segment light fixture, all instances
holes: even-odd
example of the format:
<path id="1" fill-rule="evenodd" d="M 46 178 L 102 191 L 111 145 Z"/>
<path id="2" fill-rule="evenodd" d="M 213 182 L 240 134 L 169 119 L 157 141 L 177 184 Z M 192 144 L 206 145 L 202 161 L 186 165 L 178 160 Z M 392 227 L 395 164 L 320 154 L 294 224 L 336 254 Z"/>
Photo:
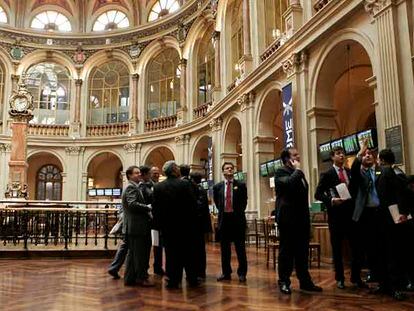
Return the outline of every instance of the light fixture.
<path id="1" fill-rule="evenodd" d="M 150 86 L 150 92 L 153 93 L 154 92 L 154 88 L 152 84 Z"/>
<path id="2" fill-rule="evenodd" d="M 240 68 L 239 64 L 235 64 L 235 67 L 234 67 L 237 72 L 238 70 L 239 72 Z"/>
<path id="3" fill-rule="evenodd" d="M 174 80 L 171 80 L 170 84 L 170 88 L 173 89 L 174 89 Z"/>

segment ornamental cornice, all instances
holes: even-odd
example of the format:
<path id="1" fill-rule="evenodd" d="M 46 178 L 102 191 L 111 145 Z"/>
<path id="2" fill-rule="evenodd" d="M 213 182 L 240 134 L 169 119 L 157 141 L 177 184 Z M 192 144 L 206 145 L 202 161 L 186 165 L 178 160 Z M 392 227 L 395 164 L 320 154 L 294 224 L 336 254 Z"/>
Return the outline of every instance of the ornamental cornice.
<path id="1" fill-rule="evenodd" d="M 302 71 L 306 68 L 308 59 L 308 55 L 306 51 L 302 51 L 298 53 L 292 53 L 286 60 L 282 62 L 282 68 L 285 73 L 289 77 L 297 73 Z"/>
<path id="2" fill-rule="evenodd" d="M 365 11 L 371 15 L 372 16 L 374 16 L 380 12 L 386 7 L 390 5 L 395 1 L 392 0 L 365 0 L 364 5 Z"/>
<path id="3" fill-rule="evenodd" d="M 78 155 L 85 152 L 86 147 L 76 146 L 70 146 L 65 148 L 65 151 L 67 155 Z"/>
<path id="4" fill-rule="evenodd" d="M 212 132 L 213 131 L 220 131 L 222 127 L 223 121 L 224 120 L 220 117 L 217 117 L 215 118 L 211 121 L 209 125 Z"/>
<path id="5" fill-rule="evenodd" d="M 175 143 L 178 144 L 189 144 L 191 136 L 189 135 L 191 134 L 184 134 L 182 135 L 176 136 L 175 139 Z"/>
<path id="6" fill-rule="evenodd" d="M 124 149 L 126 153 L 133 153 L 137 151 L 138 145 L 139 144 L 133 143 L 128 143 L 124 145 L 123 148 Z"/>

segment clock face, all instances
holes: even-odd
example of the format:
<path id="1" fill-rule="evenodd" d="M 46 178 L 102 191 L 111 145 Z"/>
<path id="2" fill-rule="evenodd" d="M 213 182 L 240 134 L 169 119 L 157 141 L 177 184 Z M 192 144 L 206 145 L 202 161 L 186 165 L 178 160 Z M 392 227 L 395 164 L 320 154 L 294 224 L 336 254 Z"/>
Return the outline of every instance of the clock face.
<path id="1" fill-rule="evenodd" d="M 23 112 L 23 111 L 27 110 L 28 106 L 28 101 L 26 97 L 17 97 L 14 101 L 14 105 L 13 105 L 15 110 L 19 112 Z"/>

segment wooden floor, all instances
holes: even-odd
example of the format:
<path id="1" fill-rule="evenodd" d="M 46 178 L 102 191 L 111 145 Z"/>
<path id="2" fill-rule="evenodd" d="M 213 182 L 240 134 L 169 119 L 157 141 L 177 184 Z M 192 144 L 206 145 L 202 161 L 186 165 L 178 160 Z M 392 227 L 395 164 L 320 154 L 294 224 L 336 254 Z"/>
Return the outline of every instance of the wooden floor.
<path id="1" fill-rule="evenodd" d="M 258 252 L 251 246 L 248 251 L 249 268 L 247 285 L 241 285 L 236 278 L 226 283 L 216 283 L 216 277 L 220 270 L 218 246 L 209 245 L 208 250 L 208 278 L 204 285 L 196 289 L 188 289 L 183 282 L 183 289 L 170 291 L 165 288 L 162 279 L 155 279 L 156 288 L 125 288 L 122 280 L 114 280 L 105 273 L 110 260 L 96 259 L 0 260 L 0 310 L 8 311 L 21 310 L 56 310 L 60 311 L 71 310 L 216 310 L 256 310 L 260 311 L 273 310 L 370 310 L 381 311 L 414 310 L 414 298 L 412 294 L 406 302 L 396 302 L 387 297 L 370 295 L 367 291 L 361 291 L 350 288 L 339 290 L 335 288 L 333 276 L 328 265 L 318 269 L 312 267 L 311 272 L 315 282 L 325 288 L 322 294 L 307 294 L 299 291 L 297 281 L 292 277 L 292 297 L 282 296 L 276 287 L 276 273 L 271 269 L 266 269 L 265 256 L 262 250 Z"/>

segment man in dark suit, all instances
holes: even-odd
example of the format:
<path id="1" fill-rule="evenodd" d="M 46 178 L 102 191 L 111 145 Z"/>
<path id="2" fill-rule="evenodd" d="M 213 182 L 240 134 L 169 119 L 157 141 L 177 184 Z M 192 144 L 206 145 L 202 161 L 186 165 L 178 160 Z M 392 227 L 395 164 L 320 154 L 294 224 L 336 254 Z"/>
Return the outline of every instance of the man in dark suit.
<path id="1" fill-rule="evenodd" d="M 197 230 L 196 225 L 197 218 L 196 213 L 196 199 L 194 195 L 189 182 L 180 179 L 180 172 L 178 167 L 174 161 L 169 161 L 164 164 L 163 170 L 168 179 L 155 185 L 153 195 L 153 206 L 154 222 L 157 228 L 159 228 L 163 236 L 166 255 L 166 272 L 168 279 L 167 288 L 178 288 L 181 282 L 183 269 L 185 269 L 187 279 L 190 286 L 197 286 L 198 282 L 194 267 L 194 235 Z"/>
<path id="2" fill-rule="evenodd" d="M 239 265 L 237 272 L 240 282 L 246 282 L 247 266 L 247 259 L 245 245 L 246 222 L 245 211 L 247 204 L 247 189 L 245 184 L 233 179 L 234 165 L 230 162 L 225 162 L 222 166 L 222 170 L 225 180 L 215 185 L 213 189 L 214 202 L 218 210 L 218 235 L 220 240 L 221 250 L 222 275 L 218 277 L 217 281 L 230 280 L 232 271 L 231 266 L 231 242 L 234 242 Z"/>
<path id="3" fill-rule="evenodd" d="M 355 209 L 353 215 L 353 219 L 356 225 L 357 234 L 361 241 L 358 245 L 358 259 L 357 263 L 360 272 L 363 260 L 364 249 L 367 249 L 368 263 L 371 272 L 379 283 L 379 287 L 374 291 L 389 294 L 396 300 L 401 300 L 406 297 L 398 290 L 398 271 L 395 259 L 396 252 L 394 245 L 399 237 L 395 235 L 395 225 L 389 210 L 389 206 L 400 203 L 400 197 L 396 194 L 399 192 L 398 179 L 392 167 L 382 166 L 377 165 L 374 156 L 373 151 L 368 149 L 368 141 L 365 140 L 358 154 L 351 167 L 352 183 L 352 188 L 355 198 Z"/>
<path id="4" fill-rule="evenodd" d="M 295 263 L 296 273 L 299 280 L 301 289 L 306 291 L 321 292 L 322 288 L 314 284 L 308 270 L 308 264 L 310 233 L 310 219 L 308 195 L 308 184 L 300 165 L 300 156 L 296 148 L 287 148 L 282 151 L 281 158 L 284 166 L 278 169 L 275 173 L 276 205 L 276 219 L 278 226 L 280 238 L 280 247 L 278 265 L 279 282 L 278 282 L 281 293 L 291 295 L 290 282 L 290 277 Z"/>
<path id="5" fill-rule="evenodd" d="M 323 202 L 327 209 L 331 244 L 332 248 L 335 272 L 335 279 L 337 282 L 337 286 L 340 290 L 345 288 L 345 282 L 342 250 L 343 242 L 347 239 L 351 248 L 351 253 L 353 248 L 352 231 L 352 223 L 353 203 L 351 199 L 343 200 L 339 197 L 336 186 L 342 183 L 349 187 L 351 175 L 349 169 L 344 166 L 345 158 L 344 149 L 341 147 L 336 147 L 331 150 L 330 154 L 333 165 L 329 170 L 321 174 L 320 179 L 315 194 L 315 199 Z M 351 274 L 351 281 L 362 287 L 364 284 L 360 278 L 359 271 L 355 270 L 355 261 Z"/>
<path id="6" fill-rule="evenodd" d="M 124 214 L 123 232 L 128 246 L 128 252 L 126 260 L 126 268 L 124 277 L 126 286 L 137 285 L 145 287 L 153 286 L 154 284 L 148 281 L 148 274 L 147 272 L 151 246 L 151 207 L 144 202 L 144 198 L 139 188 L 140 172 L 138 166 L 131 166 L 126 171 L 126 176 L 128 180 L 128 184 L 122 195 L 122 202 Z"/>

